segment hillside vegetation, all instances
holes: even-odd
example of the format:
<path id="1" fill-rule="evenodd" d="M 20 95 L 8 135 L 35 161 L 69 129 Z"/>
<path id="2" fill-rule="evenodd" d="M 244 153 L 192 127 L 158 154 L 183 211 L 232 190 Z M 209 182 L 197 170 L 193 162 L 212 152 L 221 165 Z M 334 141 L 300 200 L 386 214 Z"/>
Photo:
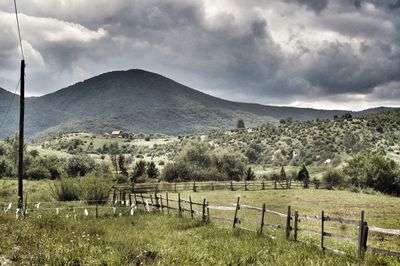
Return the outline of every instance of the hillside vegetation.
<path id="1" fill-rule="evenodd" d="M 398 164 L 400 156 L 399 135 L 400 120 L 399 109 L 376 114 L 370 114 L 359 117 L 353 117 L 349 114 L 329 119 L 299 122 L 289 118 L 280 120 L 279 124 L 267 124 L 258 127 L 237 129 L 228 131 L 211 130 L 206 134 L 201 134 L 173 137 L 157 134 L 137 134 L 126 132 L 118 137 L 105 136 L 88 133 L 76 133 L 60 134 L 34 141 L 26 150 L 26 174 L 28 178 L 37 179 L 48 178 L 57 179 L 63 176 L 83 176 L 92 172 L 114 178 L 117 183 L 132 181 L 139 182 L 164 180 L 169 181 L 213 180 L 298 179 L 305 182 L 318 181 L 328 182 L 330 188 L 348 186 L 357 191 L 364 186 L 389 194 L 400 194 L 400 172 Z M 17 143 L 14 137 L 8 137 L 0 146 L 0 177 L 16 176 L 16 167 Z"/>

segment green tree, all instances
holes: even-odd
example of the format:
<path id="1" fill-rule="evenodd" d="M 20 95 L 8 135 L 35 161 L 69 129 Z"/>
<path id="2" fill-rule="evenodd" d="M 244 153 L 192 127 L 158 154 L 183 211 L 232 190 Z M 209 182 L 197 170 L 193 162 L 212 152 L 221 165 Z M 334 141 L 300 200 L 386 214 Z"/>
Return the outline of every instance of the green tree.
<path id="1" fill-rule="evenodd" d="M 306 188 L 308 188 L 309 180 L 310 178 L 309 173 L 305 165 L 306 164 L 303 164 L 297 175 L 297 180 L 302 181 L 303 181 L 305 189 Z"/>
<path id="2" fill-rule="evenodd" d="M 399 165 L 394 161 L 384 157 L 380 152 L 364 152 L 366 153 L 361 153 L 354 156 L 343 169 L 344 175 L 355 185 L 370 187 L 378 191 L 389 194 L 400 195 L 400 172 Z"/>
<path id="3" fill-rule="evenodd" d="M 280 172 L 280 179 L 282 180 L 286 180 L 287 178 L 287 176 L 284 168 L 282 165 Z"/>
<path id="4" fill-rule="evenodd" d="M 89 173 L 94 172 L 95 172 L 97 168 L 97 164 L 95 163 L 94 159 L 88 156 L 89 155 L 79 154 L 81 155 L 76 155 L 68 159 L 67 163 L 66 168 L 68 175 L 73 177 L 80 176 L 84 176 Z"/>
<path id="5" fill-rule="evenodd" d="M 245 128 L 245 124 L 243 119 L 238 119 L 237 122 L 237 128 L 240 129 L 244 129 Z"/>
<path id="6" fill-rule="evenodd" d="M 245 155 L 248 159 L 249 163 L 255 163 L 258 159 L 258 155 L 257 151 L 252 148 L 248 148 L 245 153 Z"/>
<path id="7" fill-rule="evenodd" d="M 135 182 L 136 182 L 139 177 L 145 177 L 146 171 L 146 162 L 142 160 L 141 160 L 137 162 L 134 168 L 133 174 L 132 177 L 132 181 Z"/>
<path id="8" fill-rule="evenodd" d="M 250 181 L 255 180 L 256 176 L 252 170 L 251 166 L 250 168 L 249 166 L 248 168 L 245 175 L 245 180 Z"/>
<path id="9" fill-rule="evenodd" d="M 11 164 L 5 159 L 4 158 L 0 160 L 0 178 L 5 177 L 10 177 L 13 173 L 13 168 Z"/>
<path id="10" fill-rule="evenodd" d="M 125 160 L 125 156 L 123 154 L 119 154 L 118 159 L 118 164 L 119 170 L 120 170 L 122 175 L 127 176 L 128 176 L 128 173 Z"/>
<path id="11" fill-rule="evenodd" d="M 158 169 L 153 161 L 152 161 L 148 164 L 147 169 L 147 176 L 150 178 L 157 178 L 159 174 L 159 170 Z"/>
<path id="12" fill-rule="evenodd" d="M 334 169 L 331 169 L 322 176 L 323 180 L 327 183 L 327 187 L 330 189 L 332 189 L 334 187 L 339 187 L 343 185 L 344 183 L 344 178 L 343 174 L 339 171 Z"/>
<path id="13" fill-rule="evenodd" d="M 25 174 L 25 175 L 27 178 L 28 179 L 36 180 L 45 179 L 50 179 L 51 175 L 49 171 L 46 168 L 38 166 L 34 166 L 36 167 L 28 168 Z"/>
<path id="14" fill-rule="evenodd" d="M 229 180 L 234 180 L 238 181 L 241 180 L 244 174 L 246 165 L 246 158 L 240 153 L 236 152 L 232 150 L 224 150 L 215 156 L 215 165 L 217 169 L 221 172 L 226 174 L 228 176 Z"/>

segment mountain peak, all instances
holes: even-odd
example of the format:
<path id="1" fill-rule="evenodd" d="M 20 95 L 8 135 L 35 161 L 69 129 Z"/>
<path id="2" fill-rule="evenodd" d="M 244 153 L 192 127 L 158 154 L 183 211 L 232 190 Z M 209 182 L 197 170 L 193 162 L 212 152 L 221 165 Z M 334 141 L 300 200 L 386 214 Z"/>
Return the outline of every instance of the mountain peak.
<path id="1" fill-rule="evenodd" d="M 239 118 L 243 119 L 248 127 L 278 121 L 282 118 L 291 117 L 295 120 L 306 120 L 318 118 L 331 118 L 335 115 L 340 115 L 349 111 L 329 110 L 318 110 L 307 108 L 283 107 L 261 105 L 228 101 L 205 94 L 183 85 L 159 74 L 140 69 L 131 69 L 129 70 L 108 72 L 75 84 L 50 94 L 34 98 L 27 98 L 26 103 L 27 116 L 26 121 L 26 132 L 29 137 L 42 133 L 66 131 L 86 131 L 96 133 L 102 133 L 111 131 L 117 128 L 133 132 L 154 133 L 160 133 L 172 135 L 205 132 L 212 127 L 224 130 L 236 128 L 236 123 Z M 12 133 L 18 124 L 17 116 L 5 127 L 0 128 L 0 138 Z M 5 111 L 5 107 L 9 101 L 7 95 L 12 96 L 10 92 L 0 89 L 0 114 Z M 379 108 L 375 112 L 383 110 Z"/>

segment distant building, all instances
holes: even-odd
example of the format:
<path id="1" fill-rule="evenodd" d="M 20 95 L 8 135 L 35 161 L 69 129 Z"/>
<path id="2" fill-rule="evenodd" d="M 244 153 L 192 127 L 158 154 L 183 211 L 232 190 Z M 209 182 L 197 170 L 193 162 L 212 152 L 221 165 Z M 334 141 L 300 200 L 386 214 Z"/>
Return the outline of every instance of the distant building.
<path id="1" fill-rule="evenodd" d="M 122 131 L 112 131 L 111 136 L 114 137 L 122 137 Z"/>

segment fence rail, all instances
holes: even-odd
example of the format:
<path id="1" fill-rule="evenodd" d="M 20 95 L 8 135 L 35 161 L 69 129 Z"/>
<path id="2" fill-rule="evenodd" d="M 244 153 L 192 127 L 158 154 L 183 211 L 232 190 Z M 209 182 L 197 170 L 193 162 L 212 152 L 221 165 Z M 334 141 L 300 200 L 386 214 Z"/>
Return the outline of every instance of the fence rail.
<path id="1" fill-rule="evenodd" d="M 286 214 L 273 210 L 267 209 L 265 203 L 260 207 L 244 204 L 240 204 L 240 198 L 237 198 L 237 203 L 230 206 L 222 205 L 210 205 L 206 199 L 201 202 L 194 202 L 190 196 L 189 199 L 183 199 L 179 192 L 177 198 L 170 198 L 167 193 L 164 197 L 161 195 L 149 198 L 157 198 L 158 202 L 137 202 L 138 205 L 151 206 L 158 210 L 169 209 L 177 210 L 181 214 L 188 213 L 193 217 L 197 215 L 202 217 L 203 221 L 219 221 L 231 224 L 233 228 L 263 234 L 263 228 L 269 228 L 279 230 L 284 230 L 285 235 L 287 240 L 293 240 L 299 242 L 306 242 L 308 241 L 299 239 L 299 232 L 320 237 L 320 247 L 322 251 L 329 251 L 341 254 L 346 252 L 326 245 L 325 238 L 330 238 L 354 244 L 358 251 L 358 257 L 362 260 L 366 252 L 371 253 L 397 257 L 400 259 L 400 251 L 396 251 L 374 247 L 367 245 L 368 236 L 372 233 L 386 234 L 395 236 L 399 236 L 400 229 L 389 229 L 372 226 L 370 228 L 364 218 L 364 211 L 361 212 L 359 220 L 350 219 L 342 217 L 326 215 L 322 210 L 321 216 L 302 214 L 300 216 L 297 210 L 293 213 L 289 205 Z M 357 235 L 352 236 L 333 232 L 327 232 L 326 227 L 327 223 L 338 224 L 345 224 L 353 227 L 358 231 Z M 302 220 L 320 223 L 320 230 L 313 229 L 304 227 L 299 225 Z M 259 217 L 259 221 L 241 216 L 241 211 L 245 210 L 256 213 Z M 274 216 L 280 221 L 284 222 L 280 224 L 272 221 L 265 222 L 266 214 Z M 170 207 L 168 202 L 174 202 L 178 204 L 177 208 Z M 217 211 L 218 215 L 210 215 L 210 210 Z M 135 198 L 141 198 L 143 193 L 135 195 Z M 231 212 L 232 217 L 226 217 L 227 212 Z M 201 207 L 201 210 L 196 210 L 194 206 Z M 167 205 L 162 204 L 167 201 Z M 251 225 L 251 227 L 246 227 L 246 225 Z M 184 204 L 190 206 L 183 206 Z M 226 215 L 218 216 L 222 214 Z"/>
<path id="2" fill-rule="evenodd" d="M 302 238 L 303 234 L 320 237 L 319 247 L 324 251 L 331 251 L 337 253 L 345 253 L 343 251 L 327 246 L 326 237 L 352 244 L 358 249 L 358 258 L 363 259 L 366 253 L 372 253 L 400 258 L 400 251 L 375 247 L 367 243 L 370 236 L 379 234 L 390 235 L 389 240 L 400 241 L 400 229 L 392 229 L 369 226 L 365 219 L 365 212 L 361 211 L 359 220 L 327 215 L 322 211 L 320 216 L 315 215 L 301 214 L 296 210 L 292 211 L 291 206 L 287 206 L 286 214 L 275 210 L 267 209 L 265 203 L 259 207 L 240 203 L 240 198 L 232 205 L 224 205 L 210 204 L 205 198 L 200 202 L 195 200 L 190 196 L 186 199 L 181 197 L 179 192 L 176 197 L 172 197 L 167 193 L 163 195 L 156 193 L 152 194 L 138 193 L 127 193 L 117 201 L 111 200 L 112 206 L 97 205 L 81 206 L 83 205 L 54 207 L 45 205 L 55 202 L 29 203 L 24 211 L 35 212 L 41 210 L 56 214 L 69 211 L 67 215 L 76 217 L 78 215 L 88 216 L 89 214 L 99 216 L 100 209 L 111 215 L 117 216 L 117 208 L 133 215 L 135 208 L 142 207 L 148 211 L 154 210 L 163 211 L 176 211 L 180 214 L 188 214 L 193 218 L 198 215 L 204 222 L 213 220 L 231 224 L 232 228 L 265 234 L 275 239 L 272 235 L 264 232 L 265 228 L 283 231 L 287 240 L 293 240 L 297 242 L 308 242 Z M 341 225 L 345 224 L 357 231 L 354 235 L 346 235 L 333 231 L 333 227 L 326 228 L 332 224 Z M 12 213 L 12 203 L 3 203 L 3 213 Z M 21 213 L 16 209 L 17 218 Z M 310 222 L 303 225 L 304 221 Z M 210 211 L 215 212 L 210 215 Z"/>
<path id="3" fill-rule="evenodd" d="M 154 183 L 132 183 L 131 185 L 115 186 L 113 187 L 115 196 L 124 193 L 154 193 L 171 192 L 194 191 L 192 192 L 201 191 L 226 190 L 238 191 L 236 190 L 256 190 L 277 189 L 281 189 L 302 188 L 306 186 L 303 182 L 290 180 L 267 180 L 263 181 L 217 181 L 195 182 L 180 182 L 170 183 L 166 182 Z M 317 189 L 320 185 L 320 184 L 314 184 Z"/>

